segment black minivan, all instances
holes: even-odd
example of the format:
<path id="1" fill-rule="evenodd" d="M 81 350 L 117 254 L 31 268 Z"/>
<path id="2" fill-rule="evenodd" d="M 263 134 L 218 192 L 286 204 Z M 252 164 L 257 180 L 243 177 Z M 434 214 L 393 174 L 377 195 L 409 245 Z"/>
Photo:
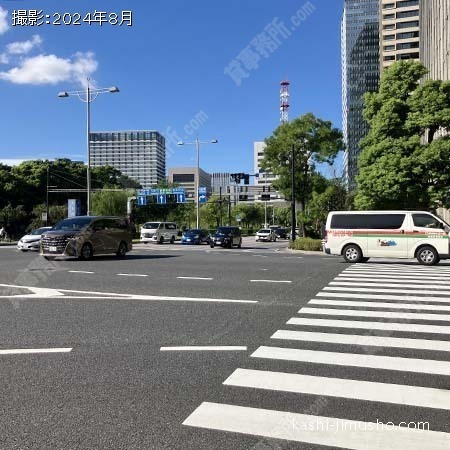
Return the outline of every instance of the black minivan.
<path id="1" fill-rule="evenodd" d="M 213 248 L 217 245 L 226 248 L 232 248 L 234 245 L 241 249 L 242 243 L 242 236 L 241 231 L 239 227 L 231 226 L 223 226 L 218 228 L 216 232 L 211 236 L 210 243 L 210 247 Z"/>

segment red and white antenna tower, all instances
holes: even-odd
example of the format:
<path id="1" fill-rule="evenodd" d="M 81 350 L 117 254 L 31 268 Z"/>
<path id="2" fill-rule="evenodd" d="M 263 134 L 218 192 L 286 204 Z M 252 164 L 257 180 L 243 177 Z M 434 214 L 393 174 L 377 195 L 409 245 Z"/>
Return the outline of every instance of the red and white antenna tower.
<path id="1" fill-rule="evenodd" d="M 286 80 L 281 82 L 280 97 L 280 119 L 281 123 L 287 123 L 289 120 L 289 95 L 290 97 L 289 90 L 290 82 Z"/>

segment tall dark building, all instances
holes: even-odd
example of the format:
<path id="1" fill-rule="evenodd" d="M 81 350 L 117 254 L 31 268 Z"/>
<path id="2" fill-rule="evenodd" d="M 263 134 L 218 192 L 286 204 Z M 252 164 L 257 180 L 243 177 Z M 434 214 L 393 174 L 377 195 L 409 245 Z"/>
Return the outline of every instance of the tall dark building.
<path id="1" fill-rule="evenodd" d="M 379 0 L 345 0 L 341 31 L 342 67 L 342 108 L 344 141 L 346 146 L 344 157 L 344 177 L 349 190 L 354 190 L 356 186 L 356 176 L 358 171 L 357 162 L 360 151 L 360 140 L 367 135 L 368 125 L 363 118 L 362 113 L 364 104 L 362 97 L 365 92 L 377 91 L 379 79 Z"/>

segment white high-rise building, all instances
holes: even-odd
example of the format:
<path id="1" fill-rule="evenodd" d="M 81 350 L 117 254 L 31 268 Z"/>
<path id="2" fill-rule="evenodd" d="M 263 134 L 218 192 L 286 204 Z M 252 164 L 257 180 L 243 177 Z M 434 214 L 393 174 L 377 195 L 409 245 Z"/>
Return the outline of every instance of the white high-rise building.
<path id="1" fill-rule="evenodd" d="M 254 142 L 254 173 L 260 175 L 256 180 L 255 184 L 260 185 L 271 186 L 274 181 L 278 179 L 278 177 L 272 173 L 266 171 L 262 172 L 261 164 L 264 158 L 264 156 L 266 145 L 264 142 Z"/>

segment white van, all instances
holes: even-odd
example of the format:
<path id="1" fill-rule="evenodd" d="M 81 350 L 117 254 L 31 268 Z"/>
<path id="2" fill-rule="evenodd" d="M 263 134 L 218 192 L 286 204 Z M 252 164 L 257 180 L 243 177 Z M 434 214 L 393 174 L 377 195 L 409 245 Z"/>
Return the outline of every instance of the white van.
<path id="1" fill-rule="evenodd" d="M 346 261 L 352 263 L 365 262 L 371 257 L 394 258 L 417 258 L 420 264 L 427 265 L 433 265 L 438 263 L 440 259 L 450 259 L 449 238 L 450 226 L 438 217 L 430 213 L 422 211 L 339 211 L 329 213 L 326 223 L 324 245 L 324 250 L 327 254 L 342 255 Z"/>
<path id="2" fill-rule="evenodd" d="M 160 244 L 162 244 L 167 241 L 173 244 L 177 240 L 178 230 L 176 223 L 170 222 L 147 222 L 141 227 L 140 234 L 140 238 L 141 242 L 145 243 L 154 242 Z"/>

